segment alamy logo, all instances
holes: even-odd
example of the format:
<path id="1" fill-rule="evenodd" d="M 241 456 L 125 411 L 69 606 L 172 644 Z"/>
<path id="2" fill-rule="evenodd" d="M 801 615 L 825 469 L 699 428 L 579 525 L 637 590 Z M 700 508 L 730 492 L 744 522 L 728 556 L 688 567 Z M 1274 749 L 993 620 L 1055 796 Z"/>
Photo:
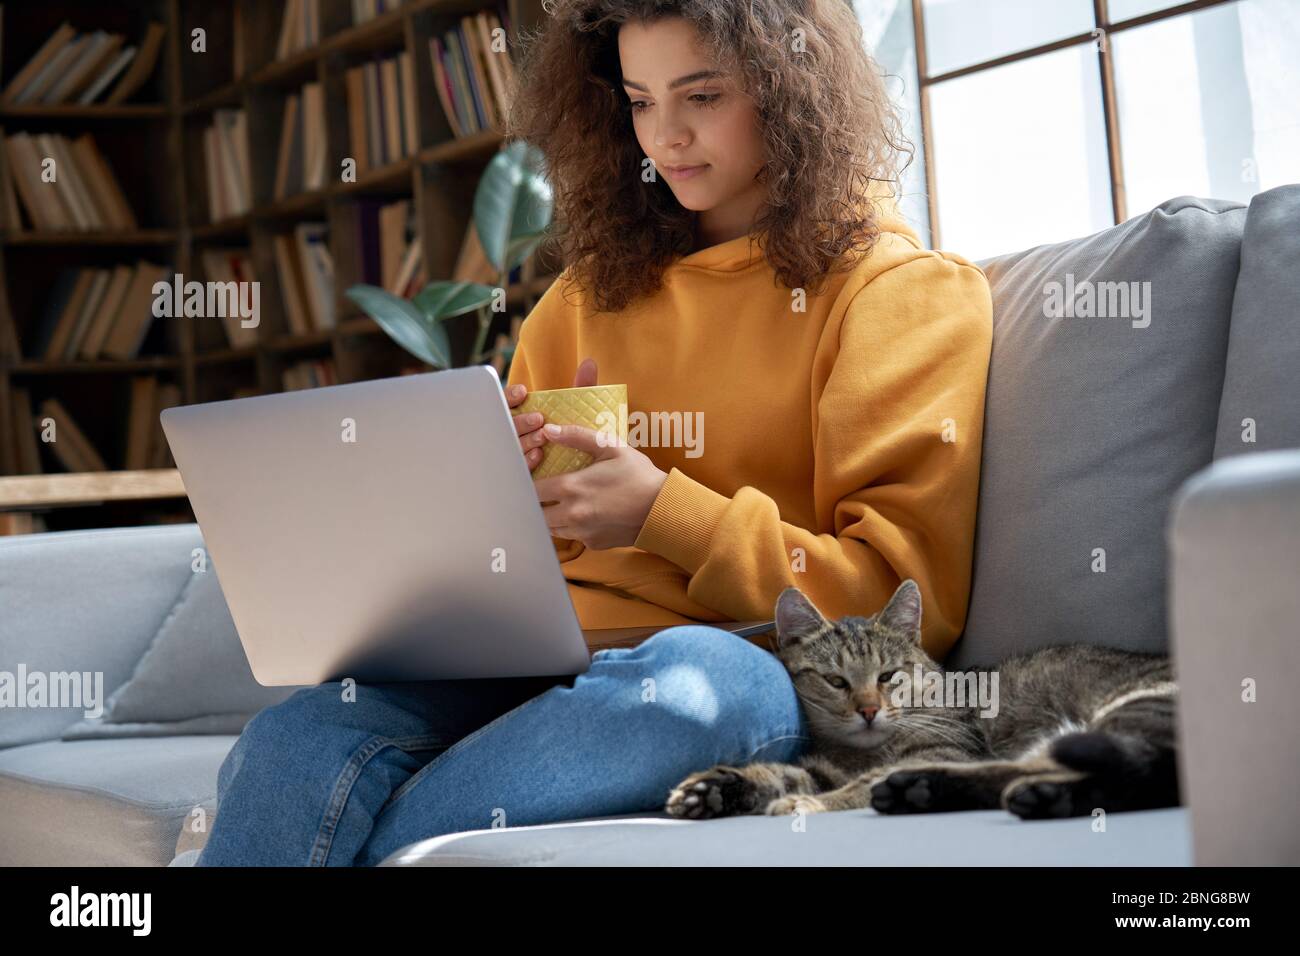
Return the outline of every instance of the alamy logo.
<path id="1" fill-rule="evenodd" d="M 172 282 L 158 281 L 150 288 L 154 296 L 152 311 L 153 317 L 217 317 L 221 318 L 238 317 L 243 328 L 256 328 L 260 322 L 260 282 L 212 282 L 184 281 L 183 274 L 176 273 Z"/>
<path id="2" fill-rule="evenodd" d="M 1129 318 L 1133 328 L 1147 328 L 1151 320 L 1151 281 L 1118 282 L 1082 280 L 1076 283 L 1074 275 L 1068 272 L 1063 283 L 1054 280 L 1045 284 L 1043 314 L 1047 318 Z"/>
<path id="3" fill-rule="evenodd" d="M 0 708 L 82 708 L 85 718 L 98 719 L 103 714 L 103 672 L 28 672 L 25 663 L 19 663 L 16 673 L 0 669 Z"/>
<path id="4" fill-rule="evenodd" d="M 703 454 L 704 436 L 703 411 L 690 412 L 672 411 L 649 412 L 637 411 L 629 414 L 627 405 L 620 402 L 617 420 L 610 411 L 602 411 L 597 416 L 597 441 L 602 447 L 616 445 L 616 436 L 626 431 L 628 447 L 670 447 L 686 449 L 685 458 L 698 458 Z"/>
<path id="5" fill-rule="evenodd" d="M 81 893 L 77 885 L 73 885 L 68 893 L 56 893 L 51 898 L 50 925 L 56 927 L 131 927 L 134 936 L 148 936 L 151 930 L 151 893 Z"/>
<path id="6" fill-rule="evenodd" d="M 900 708 L 922 707 L 951 708 L 979 707 L 979 717 L 995 717 L 999 711 L 999 675 L 997 671 L 923 671 L 918 662 L 910 675 L 904 670 L 896 671 L 889 682 L 895 685 L 891 693 L 891 703 Z"/>

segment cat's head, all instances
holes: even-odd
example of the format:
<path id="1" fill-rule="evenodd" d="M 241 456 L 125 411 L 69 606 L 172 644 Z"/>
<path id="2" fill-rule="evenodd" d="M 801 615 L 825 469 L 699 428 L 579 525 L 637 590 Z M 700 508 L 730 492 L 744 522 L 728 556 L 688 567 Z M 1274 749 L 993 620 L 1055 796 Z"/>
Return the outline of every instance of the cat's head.
<path id="1" fill-rule="evenodd" d="M 907 717 L 908 708 L 893 703 L 901 681 L 910 684 L 916 663 L 925 673 L 938 667 L 921 647 L 921 595 L 916 582 L 904 579 L 885 607 L 869 618 L 851 616 L 829 622 L 797 587 L 787 587 L 777 599 L 775 614 L 779 658 L 786 667 L 801 700 L 814 737 L 844 746 L 869 749 L 884 743 Z M 905 677 L 893 677 L 901 670 Z"/>

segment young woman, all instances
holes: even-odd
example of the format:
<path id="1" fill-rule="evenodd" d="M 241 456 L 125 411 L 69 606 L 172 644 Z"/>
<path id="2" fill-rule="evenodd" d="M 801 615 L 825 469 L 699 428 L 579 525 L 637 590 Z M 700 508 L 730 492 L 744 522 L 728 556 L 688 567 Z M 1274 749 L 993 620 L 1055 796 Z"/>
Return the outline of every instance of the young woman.
<path id="1" fill-rule="evenodd" d="M 690 772 L 719 763 L 793 760 L 809 740 L 790 678 L 770 651 L 707 622 L 768 618 L 783 587 L 798 585 L 827 616 L 875 613 L 905 577 L 916 579 L 925 598 L 925 649 L 940 659 L 961 632 L 968 603 L 991 322 L 990 294 L 982 271 L 956 255 L 926 250 L 892 207 L 902 140 L 882 84 L 847 4 L 837 0 L 555 0 L 550 21 L 529 48 L 509 130 L 541 148 L 555 192 L 565 270 L 524 323 L 506 391 L 512 408 L 531 390 L 614 381 L 628 385 L 629 418 L 684 424 L 642 444 L 605 448 L 592 431 L 566 426 L 553 436 L 529 415 L 517 418 L 522 452 L 534 468 L 546 440 L 587 449 L 596 459 L 587 469 L 534 482 L 583 627 L 673 624 L 635 648 L 597 648 L 589 671 L 569 680 L 515 679 L 364 685 L 350 701 L 337 682 L 301 691 L 252 719 L 220 770 L 218 815 L 200 864 L 374 865 L 405 845 L 448 832 L 658 810 L 670 789 Z"/>

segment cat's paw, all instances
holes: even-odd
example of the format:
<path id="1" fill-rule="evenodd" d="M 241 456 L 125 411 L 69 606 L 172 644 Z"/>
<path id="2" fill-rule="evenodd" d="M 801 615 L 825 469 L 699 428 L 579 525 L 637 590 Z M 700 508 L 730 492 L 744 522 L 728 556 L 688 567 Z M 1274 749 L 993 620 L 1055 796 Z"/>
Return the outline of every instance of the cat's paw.
<path id="1" fill-rule="evenodd" d="M 825 812 L 829 809 L 818 797 L 806 794 L 800 794 L 773 799 L 768 803 L 764 811 L 766 815 L 772 815 L 776 816 L 797 814 L 801 812 L 806 814 L 813 813 Z"/>
<path id="2" fill-rule="evenodd" d="M 691 774 L 671 791 L 665 805 L 665 811 L 674 816 L 692 819 L 700 819 L 754 813 L 756 809 L 756 787 L 736 768 L 720 765 L 708 770 Z"/>
<path id="3" fill-rule="evenodd" d="M 921 770 L 900 770 L 892 773 L 873 785 L 871 789 L 871 806 L 881 813 L 893 814 L 931 812 L 942 808 L 943 783 L 940 775 Z"/>
<path id="4" fill-rule="evenodd" d="M 1014 780 L 1003 790 L 1002 803 L 1006 809 L 1021 819 L 1037 819 L 1060 818 L 1081 815 L 1076 805 L 1075 794 L 1078 781 L 1039 776 L 1030 776 Z"/>

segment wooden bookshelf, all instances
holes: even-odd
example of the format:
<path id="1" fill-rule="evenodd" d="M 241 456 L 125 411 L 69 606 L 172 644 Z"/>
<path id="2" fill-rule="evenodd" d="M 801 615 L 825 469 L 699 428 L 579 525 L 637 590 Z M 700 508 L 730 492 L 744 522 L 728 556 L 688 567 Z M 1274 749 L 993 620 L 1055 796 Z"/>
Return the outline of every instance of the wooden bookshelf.
<path id="1" fill-rule="evenodd" d="M 53 396 L 64 404 L 109 465 L 110 474 L 123 474 L 130 376 L 150 373 L 179 387 L 183 404 L 226 399 L 242 388 L 261 395 L 281 391 L 281 371 L 301 360 L 330 358 L 340 383 L 393 375 L 420 363 L 393 343 L 342 294 L 362 277 L 349 206 L 362 200 L 411 200 L 427 276 L 450 278 L 470 219 L 475 188 L 486 164 L 505 143 L 497 130 L 455 138 L 433 85 L 428 40 L 457 25 L 460 16 L 499 6 L 492 0 L 412 0 L 361 25 L 352 25 L 352 0 L 321 0 L 320 43 L 278 60 L 274 57 L 286 0 L 121 0 L 112 4 L 53 0 L 39 4 L 5 3 L 0 85 L 5 84 L 64 20 L 80 31 L 107 30 L 139 39 L 150 22 L 163 23 L 167 34 L 154 74 L 128 102 L 114 105 L 0 106 L 0 135 L 17 132 L 92 133 L 115 171 L 140 226 L 129 232 L 74 233 L 0 232 L 0 475 L 17 475 L 13 390 L 26 389 L 34 402 Z M 137 358 L 50 362 L 23 353 L 60 270 L 69 266 L 103 267 L 147 259 L 203 282 L 201 253 L 216 248 L 248 248 L 260 285 L 260 320 L 255 344 L 232 349 L 215 318 L 157 318 Z M 417 150 L 405 159 L 359 173 L 356 182 L 340 182 L 341 163 L 350 153 L 345 72 L 353 66 L 406 51 L 415 64 Z M 292 335 L 275 263 L 273 238 L 302 222 L 326 222 L 335 273 L 335 328 Z M 327 178 L 325 187 L 276 200 L 273 196 L 283 102 L 306 82 L 320 83 L 324 97 Z M 217 109 L 242 108 L 248 117 L 252 208 L 242 216 L 211 223 L 201 134 Z M 508 312 L 495 317 L 488 342 L 534 306 L 560 266 L 542 252 L 507 291 Z M 512 46 L 520 30 L 532 32 L 545 17 L 541 0 L 509 0 Z M 477 329 L 475 315 L 449 322 L 455 365 L 467 362 Z M 58 463 L 44 449 L 41 464 L 50 477 L 60 474 Z M 192 31 L 205 30 L 207 51 L 191 50 Z M 244 70 L 236 76 L 232 52 L 242 46 Z"/>

